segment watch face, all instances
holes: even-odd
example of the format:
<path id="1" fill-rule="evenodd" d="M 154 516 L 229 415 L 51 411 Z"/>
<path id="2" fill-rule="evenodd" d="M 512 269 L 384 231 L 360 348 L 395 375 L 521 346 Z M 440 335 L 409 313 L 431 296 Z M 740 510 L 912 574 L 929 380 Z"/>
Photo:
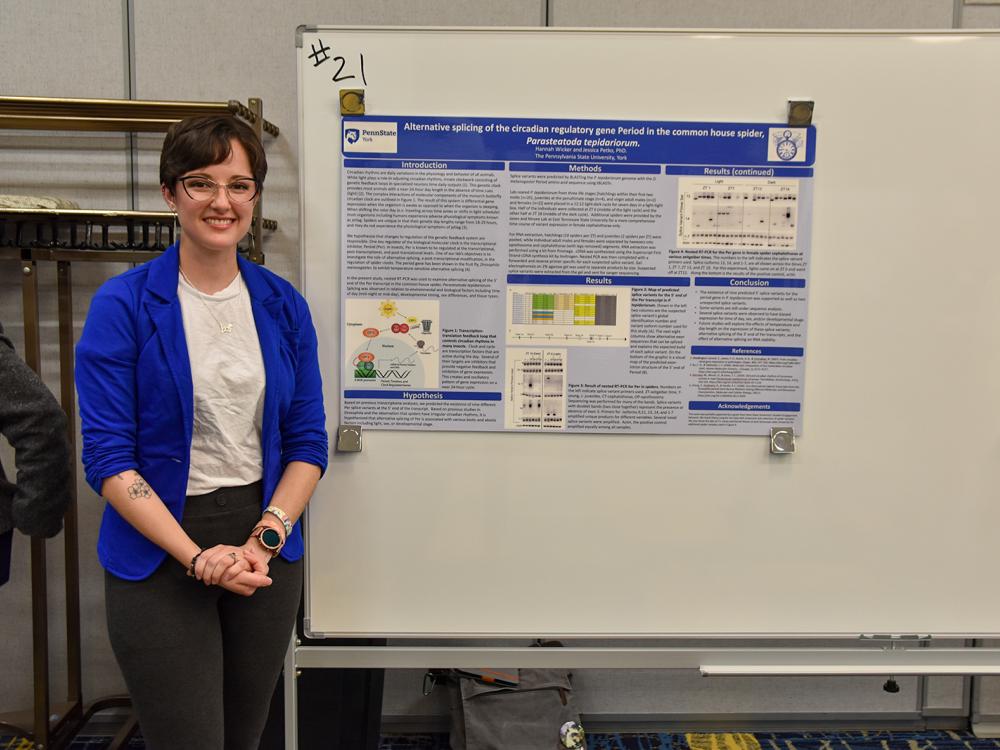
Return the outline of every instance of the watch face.
<path id="1" fill-rule="evenodd" d="M 281 536 L 276 530 L 269 528 L 261 531 L 260 540 L 265 547 L 269 549 L 277 549 L 281 543 Z"/>

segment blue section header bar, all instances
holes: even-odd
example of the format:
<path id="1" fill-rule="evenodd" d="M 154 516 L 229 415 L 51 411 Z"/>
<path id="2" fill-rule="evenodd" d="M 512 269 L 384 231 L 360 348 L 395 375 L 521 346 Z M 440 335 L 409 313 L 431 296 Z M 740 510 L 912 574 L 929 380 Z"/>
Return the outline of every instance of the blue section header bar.
<path id="1" fill-rule="evenodd" d="M 695 277 L 695 286 L 720 286 L 736 288 L 764 288 L 773 287 L 796 288 L 803 288 L 807 285 L 805 279 L 757 278 L 715 277 Z"/>
<path id="2" fill-rule="evenodd" d="M 689 175 L 711 177 L 758 177 L 789 178 L 814 177 L 814 170 L 810 168 L 774 167 L 728 166 L 668 166 L 664 169 L 667 175 Z"/>
<path id="3" fill-rule="evenodd" d="M 690 286 L 690 277 L 650 277 L 594 275 L 589 276 L 563 275 L 507 274 L 507 284 L 535 284 L 589 286 L 597 287 L 604 286 L 627 286 L 652 287 L 669 286 L 686 287 Z"/>
<path id="4" fill-rule="evenodd" d="M 691 346 L 692 355 L 744 356 L 767 356 L 790 357 L 802 357 L 805 349 L 797 347 L 770 347 L 748 346 Z"/>
<path id="5" fill-rule="evenodd" d="M 344 399 L 374 399 L 397 400 L 430 401 L 450 400 L 461 401 L 502 401 L 502 394 L 498 392 L 471 392 L 449 391 L 409 390 L 383 390 L 372 389 L 368 390 L 344 390 Z"/>
<path id="6" fill-rule="evenodd" d="M 506 168 L 504 162 L 461 161 L 421 160 L 365 159 L 350 159 L 344 158 L 344 166 L 348 168 L 391 169 L 409 169 L 417 171 L 479 170 L 487 170 L 502 171 Z"/>
<path id="7" fill-rule="evenodd" d="M 344 157 L 366 157 L 373 153 L 405 159 L 508 161 L 592 162 L 642 164 L 677 164 L 811 167 L 815 162 L 816 128 L 791 128 L 785 123 L 740 123 L 473 117 L 377 116 L 344 116 L 341 147 Z"/>
<path id="8" fill-rule="evenodd" d="M 579 163 L 563 164 L 540 162 L 512 162 L 510 166 L 510 172 L 527 171 L 531 172 L 588 173 L 661 174 L 663 168 L 659 165 L 596 164 Z"/>
<path id="9" fill-rule="evenodd" d="M 688 410 L 709 411 L 770 412 L 797 412 L 801 410 L 801 404 L 790 402 L 764 402 L 742 401 L 690 401 Z"/>

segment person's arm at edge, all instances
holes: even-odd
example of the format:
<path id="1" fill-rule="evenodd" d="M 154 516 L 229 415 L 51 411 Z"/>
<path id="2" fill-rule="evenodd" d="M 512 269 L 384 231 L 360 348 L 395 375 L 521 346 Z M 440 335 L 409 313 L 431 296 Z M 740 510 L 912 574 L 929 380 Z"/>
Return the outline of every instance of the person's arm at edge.
<path id="1" fill-rule="evenodd" d="M 229 554 L 235 549 L 225 545 L 218 545 L 203 551 L 186 533 L 143 477 L 136 470 L 128 470 L 104 479 L 101 494 L 130 525 L 188 569 L 193 558 L 198 555 L 194 576 L 208 584 L 226 584 L 231 582 L 237 593 L 250 593 L 257 588 L 270 585 L 271 579 L 261 571 L 268 568 L 260 555 L 253 550 L 247 560 L 252 570 L 246 570 L 235 564 Z"/>
<path id="2" fill-rule="evenodd" d="M 270 505 L 278 508 L 286 514 L 292 527 L 297 522 L 309 501 L 321 476 L 321 469 L 317 465 L 301 461 L 292 461 L 286 467 L 271 499 Z M 258 525 L 269 525 L 285 537 L 285 529 L 283 523 L 272 513 L 263 513 Z"/>
<path id="3" fill-rule="evenodd" d="M 52 537 L 61 529 L 63 516 L 70 503 L 70 463 L 65 414 L 53 395 L 31 368 L 18 357 L 0 325 L 0 395 L 0 431 L 14 448 L 16 474 L 14 478 L 15 491 L 11 510 L 15 526 L 28 536 Z"/>
<path id="4" fill-rule="evenodd" d="M 286 513 L 290 524 L 294 526 L 302 514 L 327 466 L 328 454 L 328 441 L 325 426 L 325 411 L 323 406 L 322 383 L 318 361 L 316 332 L 305 300 L 296 291 L 295 296 L 299 323 L 298 354 L 295 390 L 282 433 L 282 455 L 286 464 L 279 482 L 268 504 Z M 259 524 L 272 527 L 285 537 L 285 527 L 273 513 L 263 513 Z"/>
<path id="5" fill-rule="evenodd" d="M 101 494 L 127 522 L 149 540 L 166 551 L 173 558 L 186 567 L 201 548 L 190 539 L 156 493 L 136 470 L 127 470 L 103 480 Z"/>

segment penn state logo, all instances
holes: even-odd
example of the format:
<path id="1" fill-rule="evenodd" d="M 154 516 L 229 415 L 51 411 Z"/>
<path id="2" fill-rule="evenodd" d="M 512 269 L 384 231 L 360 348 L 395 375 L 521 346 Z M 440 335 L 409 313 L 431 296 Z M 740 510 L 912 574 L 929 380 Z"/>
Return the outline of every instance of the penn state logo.
<path id="1" fill-rule="evenodd" d="M 345 130 L 345 139 L 348 144 L 352 144 L 357 142 L 360 137 L 360 133 L 358 129 L 354 128 L 350 128 Z"/>

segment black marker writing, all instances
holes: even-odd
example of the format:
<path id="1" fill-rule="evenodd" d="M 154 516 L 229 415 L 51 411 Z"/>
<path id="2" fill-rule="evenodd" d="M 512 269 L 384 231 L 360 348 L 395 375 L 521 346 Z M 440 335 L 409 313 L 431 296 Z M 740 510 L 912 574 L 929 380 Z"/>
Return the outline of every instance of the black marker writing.
<path id="1" fill-rule="evenodd" d="M 323 41 L 318 39 L 319 47 L 318 49 L 316 43 L 311 45 L 312 52 L 307 57 L 314 60 L 314 67 L 317 67 L 328 60 L 330 47 L 324 45 Z"/>

